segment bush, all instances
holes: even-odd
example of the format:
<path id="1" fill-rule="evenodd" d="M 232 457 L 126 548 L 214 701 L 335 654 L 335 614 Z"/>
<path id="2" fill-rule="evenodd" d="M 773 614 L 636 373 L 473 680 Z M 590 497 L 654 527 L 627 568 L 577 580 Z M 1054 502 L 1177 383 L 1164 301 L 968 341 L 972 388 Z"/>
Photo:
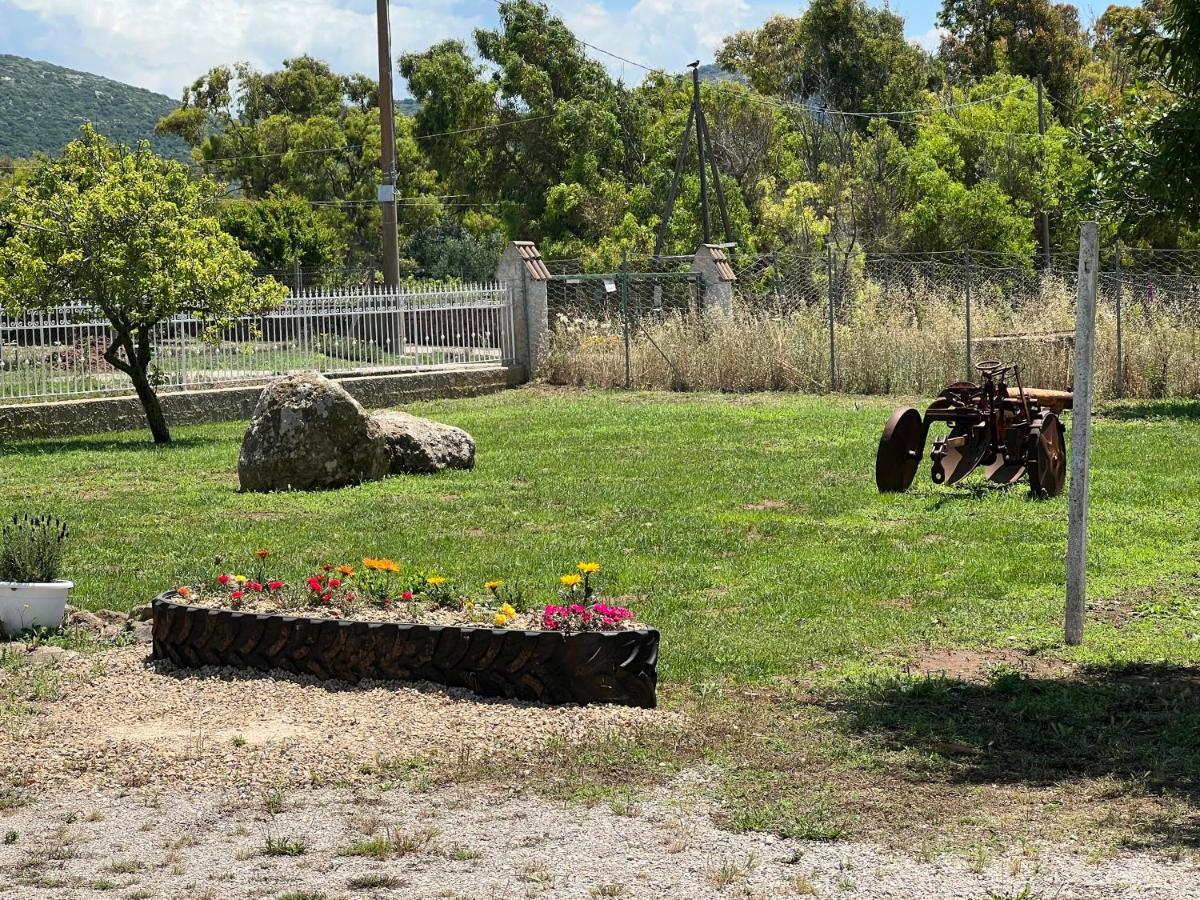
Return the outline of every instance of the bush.
<path id="1" fill-rule="evenodd" d="M 32 583 L 47 583 L 57 581 L 60 573 L 63 547 L 69 535 L 67 524 L 53 516 L 34 516 L 24 514 L 12 516 L 0 532 L 0 581 Z"/>

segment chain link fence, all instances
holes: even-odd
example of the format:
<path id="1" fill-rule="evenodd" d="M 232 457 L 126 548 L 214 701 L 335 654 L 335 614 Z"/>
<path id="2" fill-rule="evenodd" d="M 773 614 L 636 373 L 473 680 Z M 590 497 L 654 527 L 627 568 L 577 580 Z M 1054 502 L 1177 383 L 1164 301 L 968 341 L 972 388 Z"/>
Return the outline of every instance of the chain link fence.
<path id="1" fill-rule="evenodd" d="M 551 290 L 551 347 L 547 374 L 551 381 L 585 385 L 704 390 L 785 390 L 928 395 L 955 381 L 975 378 L 974 363 L 996 358 L 1020 364 L 1025 384 L 1069 390 L 1072 377 L 1078 258 L 1076 252 L 1056 252 L 1036 259 L 972 250 L 920 253 L 881 253 L 833 247 L 815 252 L 793 250 L 735 257 L 737 280 L 733 316 L 706 315 L 698 299 L 656 305 L 652 270 L 631 290 L 625 314 L 617 292 L 604 296 L 594 284 L 575 295 L 568 279 Z M 1102 255 L 1099 282 L 1096 364 L 1097 392 L 1102 397 L 1200 396 L 1200 251 L 1136 249 L 1111 246 Z M 629 265 L 651 269 L 650 260 Z"/>

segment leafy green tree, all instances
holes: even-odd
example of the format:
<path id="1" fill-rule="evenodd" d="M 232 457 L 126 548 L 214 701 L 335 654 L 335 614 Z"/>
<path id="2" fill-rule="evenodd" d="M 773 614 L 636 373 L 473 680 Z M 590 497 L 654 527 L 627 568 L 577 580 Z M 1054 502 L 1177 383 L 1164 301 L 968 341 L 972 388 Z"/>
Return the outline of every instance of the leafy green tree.
<path id="1" fill-rule="evenodd" d="M 492 280 L 504 246 L 504 236 L 497 223 L 478 231 L 471 230 L 460 220 L 448 216 L 435 226 L 424 228 L 414 234 L 408 244 L 407 253 L 414 260 L 417 276 L 436 280 L 449 279 L 482 282 Z"/>
<path id="2" fill-rule="evenodd" d="M 336 204 L 325 218 L 338 228 L 353 264 L 378 264 L 381 214 L 375 199 L 381 168 L 381 145 L 375 82 L 364 76 L 335 74 L 323 61 L 303 56 L 285 61 L 281 70 L 263 73 L 244 63 L 232 67 L 219 65 L 184 89 L 181 106 L 159 123 L 159 132 L 180 134 L 193 146 L 193 156 L 206 171 L 237 186 L 244 198 L 258 200 L 280 191 L 308 200 Z M 425 197 L 420 202 L 405 202 L 398 208 L 401 236 L 437 223 L 443 215 L 438 179 L 414 139 L 413 122 L 408 116 L 397 116 L 397 195 L 404 198 Z"/>
<path id="3" fill-rule="evenodd" d="M 493 204 L 508 233 L 544 241 L 598 238 L 590 223 L 562 211 L 577 206 L 573 198 L 626 175 L 627 145 L 638 140 L 633 130 L 623 128 L 622 92 L 599 63 L 588 58 L 570 30 L 542 4 L 525 0 L 499 3 L 500 29 L 475 31 L 475 59 L 461 41 L 444 41 L 422 53 L 402 55 L 399 67 L 420 107 L 416 116 L 417 138 L 450 189 Z"/>
<path id="4" fill-rule="evenodd" d="M 877 112 L 912 108 L 920 93 L 939 82 L 939 74 L 929 55 L 904 37 L 904 19 L 888 11 L 868 6 L 865 0 L 814 0 L 800 17 L 775 16 L 767 20 L 758 30 L 737 32 L 726 39 L 716 58 L 727 70 L 744 74 L 759 93 L 815 103 L 847 112 Z"/>
<path id="5" fill-rule="evenodd" d="M 235 317 L 268 309 L 282 301 L 287 290 L 273 280 L 253 278 L 254 259 L 223 231 L 212 210 L 222 188 L 209 178 L 193 179 L 187 166 L 156 156 L 145 142 L 133 151 L 109 141 L 85 125 L 59 158 L 41 163 L 22 187 L 0 207 L 0 218 L 12 231 L 0 251 L 0 302 L 13 312 L 51 308 L 72 303 L 94 304 L 108 319 L 112 339 L 103 354 L 107 362 L 130 377 L 156 443 L 170 442 L 170 433 L 150 373 L 155 325 L 179 313 L 191 313 L 214 330 Z"/>
<path id="6" fill-rule="evenodd" d="M 942 39 L 939 55 L 951 80 L 961 86 L 1000 72 L 1034 79 L 1040 76 L 1058 109 L 1074 102 L 1079 74 L 1088 59 L 1087 38 L 1080 26 L 1077 8 L 1067 3 L 1054 4 L 1047 0 L 943 0 L 937 23 L 949 32 Z"/>
<path id="7" fill-rule="evenodd" d="M 1123 43 L 1141 66 L 1141 75 L 1118 97 L 1097 97 L 1082 110 L 1081 142 L 1095 169 L 1088 199 L 1106 209 L 1108 217 L 1121 220 L 1123 235 L 1160 244 L 1172 244 L 1181 236 L 1190 243 L 1196 239 L 1180 232 L 1200 223 L 1200 169 L 1194 148 L 1200 131 L 1200 0 L 1167 0 L 1143 10 L 1126 29 Z"/>
<path id="8" fill-rule="evenodd" d="M 337 214 L 325 209 L 315 209 L 306 201 L 277 189 L 258 201 L 241 200 L 220 204 L 218 218 L 223 229 L 234 237 L 242 248 L 254 255 L 260 269 L 279 274 L 281 280 L 285 280 L 297 263 L 302 269 L 315 270 L 337 269 L 345 264 L 346 246 L 336 220 Z"/>

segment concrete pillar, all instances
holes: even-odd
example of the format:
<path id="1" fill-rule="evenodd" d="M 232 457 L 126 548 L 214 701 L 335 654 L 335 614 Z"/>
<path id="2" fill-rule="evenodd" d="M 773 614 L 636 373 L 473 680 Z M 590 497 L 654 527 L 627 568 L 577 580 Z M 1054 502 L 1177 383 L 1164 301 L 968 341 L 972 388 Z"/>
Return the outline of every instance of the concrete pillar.
<path id="1" fill-rule="evenodd" d="M 706 311 L 718 311 L 726 315 L 731 315 L 733 310 L 733 284 L 737 281 L 723 248 L 715 245 L 704 244 L 696 251 L 690 271 L 698 273 L 704 286 L 703 307 Z"/>
<path id="2" fill-rule="evenodd" d="M 547 284 L 550 275 L 534 243 L 527 241 L 512 241 L 507 245 L 496 271 L 497 281 L 507 284 L 511 292 L 513 308 L 513 353 L 515 363 L 524 368 L 526 379 L 532 379 L 543 358 L 548 329 Z"/>

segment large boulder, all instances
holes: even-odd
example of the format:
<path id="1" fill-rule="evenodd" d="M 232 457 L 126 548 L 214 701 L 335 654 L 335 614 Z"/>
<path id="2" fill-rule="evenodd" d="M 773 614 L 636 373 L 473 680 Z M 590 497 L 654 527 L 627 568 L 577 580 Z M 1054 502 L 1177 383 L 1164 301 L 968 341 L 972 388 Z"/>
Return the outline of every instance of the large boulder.
<path id="1" fill-rule="evenodd" d="M 390 459 L 391 474 L 416 473 L 433 473 L 446 468 L 469 469 L 474 466 L 475 442 L 467 432 L 459 428 L 397 411 L 381 411 L 371 417 L 383 434 Z"/>
<path id="2" fill-rule="evenodd" d="M 261 394 L 242 445 L 238 468 L 242 491 L 324 490 L 380 479 L 389 473 L 388 447 L 382 432 L 353 397 L 340 385 L 315 373 L 283 377 L 270 383 Z"/>

